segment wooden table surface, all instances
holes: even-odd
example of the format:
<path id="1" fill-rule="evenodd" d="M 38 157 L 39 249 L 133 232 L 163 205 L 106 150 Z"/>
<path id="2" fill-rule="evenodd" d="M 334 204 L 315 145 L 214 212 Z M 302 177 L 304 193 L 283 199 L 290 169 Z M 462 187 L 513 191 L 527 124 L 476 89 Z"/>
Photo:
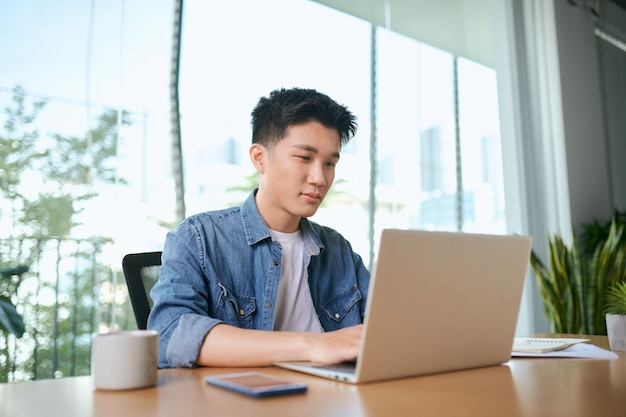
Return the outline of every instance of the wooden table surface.
<path id="1" fill-rule="evenodd" d="M 205 368 L 160 370 L 157 387 L 119 392 L 94 390 L 89 376 L 0 385 L 0 417 L 43 416 L 83 417 L 96 416 L 134 417 L 147 416 L 245 416 L 249 417 L 308 416 L 340 417 L 361 416 L 511 416 L 626 417 L 626 352 L 618 352 L 619 360 L 557 358 L 516 358 L 500 366 L 359 385 L 353 385 L 332 381 L 271 367 L 256 369 L 293 381 L 307 382 L 307 393 L 274 398 L 254 399 L 207 385 L 203 380 L 206 375 L 239 371 L 244 369 Z M 607 337 L 592 337 L 592 343 L 608 348 Z"/>

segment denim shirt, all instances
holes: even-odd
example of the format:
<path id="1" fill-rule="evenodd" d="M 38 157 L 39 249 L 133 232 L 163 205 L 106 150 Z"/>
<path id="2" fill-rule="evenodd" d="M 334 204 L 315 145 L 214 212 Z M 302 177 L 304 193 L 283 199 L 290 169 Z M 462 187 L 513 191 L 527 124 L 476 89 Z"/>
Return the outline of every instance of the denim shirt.
<path id="1" fill-rule="evenodd" d="M 154 303 L 148 321 L 148 328 L 159 331 L 159 367 L 194 367 L 205 336 L 217 324 L 224 323 L 247 329 L 272 330 L 281 271 L 281 246 L 273 239 L 255 204 L 255 189 L 241 207 L 202 213 L 189 217 L 167 234 L 164 246 L 159 280 L 150 293 Z M 352 251 L 350 243 L 336 231 L 303 218 L 300 223 L 303 239 L 312 300 L 323 329 L 331 331 L 362 323 L 364 317 L 370 274 L 359 255 Z"/>

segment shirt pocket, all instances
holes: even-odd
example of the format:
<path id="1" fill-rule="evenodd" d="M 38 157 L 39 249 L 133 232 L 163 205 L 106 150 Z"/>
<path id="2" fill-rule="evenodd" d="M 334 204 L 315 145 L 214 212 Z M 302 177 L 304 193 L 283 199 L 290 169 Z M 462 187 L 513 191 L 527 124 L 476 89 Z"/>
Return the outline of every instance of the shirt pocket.
<path id="1" fill-rule="evenodd" d="M 218 286 L 220 289 L 220 294 L 216 304 L 215 313 L 216 318 L 220 319 L 229 324 L 241 328 L 245 328 L 249 329 L 253 327 L 253 319 L 256 308 L 256 301 L 254 297 L 234 293 L 220 282 Z"/>
<path id="2" fill-rule="evenodd" d="M 322 308 L 330 320 L 339 323 L 346 317 L 354 305 L 358 303 L 362 298 L 361 294 L 357 287 L 355 286 L 344 290 L 320 306 Z"/>

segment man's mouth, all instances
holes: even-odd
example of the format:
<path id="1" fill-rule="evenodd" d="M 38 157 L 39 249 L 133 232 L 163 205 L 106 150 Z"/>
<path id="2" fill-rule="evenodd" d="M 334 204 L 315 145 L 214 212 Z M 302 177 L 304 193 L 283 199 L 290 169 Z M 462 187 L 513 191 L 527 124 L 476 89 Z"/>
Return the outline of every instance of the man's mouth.
<path id="1" fill-rule="evenodd" d="M 321 200 L 321 194 L 317 193 L 303 193 L 301 194 L 309 199 L 314 200 Z"/>

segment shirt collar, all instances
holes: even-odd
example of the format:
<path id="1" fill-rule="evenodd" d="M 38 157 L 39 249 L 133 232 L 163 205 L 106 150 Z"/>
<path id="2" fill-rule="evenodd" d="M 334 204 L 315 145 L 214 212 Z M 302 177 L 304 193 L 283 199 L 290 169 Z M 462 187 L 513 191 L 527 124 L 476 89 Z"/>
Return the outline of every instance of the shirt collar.
<path id="1" fill-rule="evenodd" d="M 265 222 L 261 216 L 255 201 L 255 196 L 258 189 L 254 189 L 241 206 L 241 213 L 243 225 L 248 245 L 253 245 L 271 237 L 269 230 Z M 320 251 L 324 249 L 324 245 L 312 226 L 310 221 L 305 218 L 301 218 L 300 223 L 300 227 L 305 243 L 310 242 Z"/>

